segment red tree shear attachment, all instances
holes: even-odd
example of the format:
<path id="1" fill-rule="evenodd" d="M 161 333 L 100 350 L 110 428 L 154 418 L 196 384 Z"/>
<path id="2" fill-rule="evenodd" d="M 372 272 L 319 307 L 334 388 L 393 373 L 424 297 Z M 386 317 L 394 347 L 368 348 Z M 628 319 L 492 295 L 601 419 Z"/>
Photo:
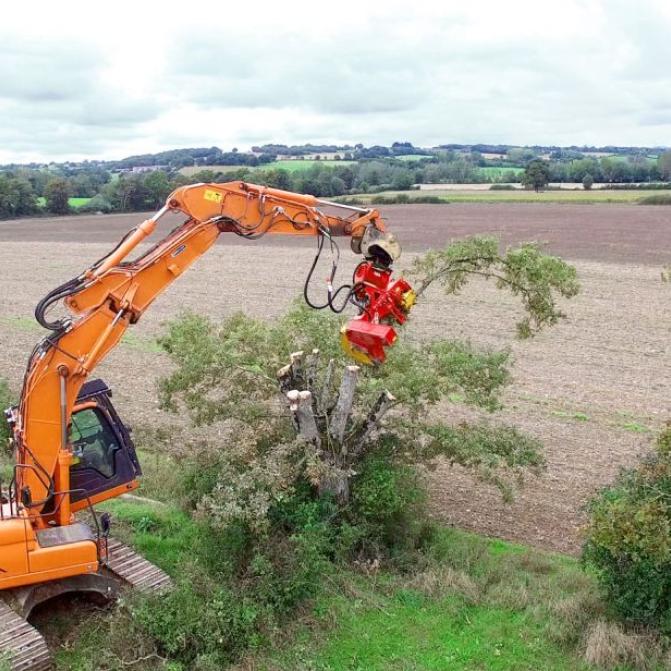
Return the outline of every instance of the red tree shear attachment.
<path id="1" fill-rule="evenodd" d="M 397 337 L 393 324 L 404 325 L 408 314 L 416 300 L 416 295 L 409 283 L 403 277 L 393 281 L 391 269 L 372 260 L 368 260 L 361 263 L 355 271 L 354 278 L 353 297 L 362 310 L 361 314 L 348 322 L 341 330 L 341 344 L 345 352 L 357 361 L 364 364 L 381 364 L 386 358 L 386 348 L 392 345 Z"/>

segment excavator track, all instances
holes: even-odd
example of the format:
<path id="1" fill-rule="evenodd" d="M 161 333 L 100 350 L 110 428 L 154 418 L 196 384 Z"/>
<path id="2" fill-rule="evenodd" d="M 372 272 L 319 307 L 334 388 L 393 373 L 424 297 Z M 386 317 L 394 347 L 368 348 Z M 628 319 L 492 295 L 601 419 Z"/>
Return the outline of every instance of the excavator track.
<path id="1" fill-rule="evenodd" d="M 33 608 L 48 599 L 69 592 L 93 592 L 109 598 L 118 596 L 123 589 L 128 588 L 147 594 L 163 592 L 172 588 L 172 580 L 165 572 L 119 541 L 109 538 L 107 545 L 108 560 L 100 572 L 9 591 L 0 598 L 0 670 L 4 671 L 8 663 L 10 671 L 50 671 L 53 667 L 53 660 L 45 640 L 41 633 L 27 621 Z"/>
<path id="2" fill-rule="evenodd" d="M 172 580 L 164 571 L 153 564 L 124 544 L 114 539 L 108 539 L 108 565 L 107 570 L 118 580 L 134 589 L 144 593 L 160 592 L 172 588 Z"/>
<path id="3" fill-rule="evenodd" d="M 0 599 L 0 669 L 3 663 L 8 663 L 11 671 L 49 671 L 52 667 L 52 657 L 43 636 L 6 603 Z"/>

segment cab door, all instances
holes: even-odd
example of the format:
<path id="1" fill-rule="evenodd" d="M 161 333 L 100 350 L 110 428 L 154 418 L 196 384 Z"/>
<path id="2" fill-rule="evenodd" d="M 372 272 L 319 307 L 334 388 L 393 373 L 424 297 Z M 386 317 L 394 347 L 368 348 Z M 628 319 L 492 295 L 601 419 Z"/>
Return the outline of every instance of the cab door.
<path id="1" fill-rule="evenodd" d="M 140 474 L 136 464 L 134 448 L 122 433 L 116 429 L 105 407 L 93 401 L 88 401 L 75 407 L 72 417 L 70 429 L 70 442 L 73 454 L 73 463 L 70 469 L 71 489 L 71 500 L 73 504 L 79 501 L 85 502 L 89 499 L 99 501 L 105 498 L 104 493 L 125 486 L 130 490 L 137 486 L 136 479 Z"/>

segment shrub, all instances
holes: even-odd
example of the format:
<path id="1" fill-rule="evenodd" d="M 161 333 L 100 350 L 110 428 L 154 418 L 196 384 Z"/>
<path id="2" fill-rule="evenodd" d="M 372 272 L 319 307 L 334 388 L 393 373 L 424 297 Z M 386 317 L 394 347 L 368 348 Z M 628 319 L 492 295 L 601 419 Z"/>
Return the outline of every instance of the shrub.
<path id="1" fill-rule="evenodd" d="M 352 530 L 356 530 L 356 541 L 348 549 L 352 556 L 362 556 L 367 559 L 392 558 L 398 564 L 411 557 L 413 551 L 422 546 L 424 539 L 431 534 L 424 507 L 426 492 L 414 467 L 395 464 L 392 453 L 379 452 L 368 457 L 352 483 L 352 503 L 348 518 Z"/>
<path id="2" fill-rule="evenodd" d="M 406 194 L 398 194 L 393 196 L 385 196 L 381 195 L 372 197 L 370 203 L 374 205 L 410 204 L 446 204 L 448 201 L 438 196 L 419 196 L 411 197 Z"/>
<path id="3" fill-rule="evenodd" d="M 97 213 L 95 212 L 109 213 L 114 210 L 113 206 L 109 200 L 102 194 L 97 194 L 86 203 L 76 209 L 77 211 L 83 213 Z"/>
<path id="4" fill-rule="evenodd" d="M 655 451 L 634 468 L 622 471 L 614 484 L 602 490 L 589 504 L 590 519 L 583 558 L 596 571 L 599 581 L 616 613 L 625 620 L 657 626 L 666 632 L 671 632 L 671 424 L 658 437 Z"/>
<path id="5" fill-rule="evenodd" d="M 229 588 L 194 574 L 187 580 L 183 578 L 176 587 L 165 595 L 139 601 L 133 613 L 136 621 L 155 641 L 160 652 L 193 668 L 204 660 L 222 667 L 226 666 L 254 641 L 256 635 L 255 626 L 259 617 L 259 611 L 255 604 L 235 593 Z"/>
<path id="6" fill-rule="evenodd" d="M 488 190 L 495 191 L 513 191 L 518 189 L 512 184 L 506 183 L 495 183 L 490 186 Z"/>

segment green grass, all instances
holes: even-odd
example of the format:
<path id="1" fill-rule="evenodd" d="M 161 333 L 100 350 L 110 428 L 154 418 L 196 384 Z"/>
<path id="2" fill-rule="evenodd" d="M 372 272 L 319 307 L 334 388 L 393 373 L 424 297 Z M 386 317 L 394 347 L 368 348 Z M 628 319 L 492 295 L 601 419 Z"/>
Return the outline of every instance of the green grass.
<path id="1" fill-rule="evenodd" d="M 163 351 L 161 347 L 155 339 L 139 336 L 135 333 L 131 331 L 126 331 L 121 340 L 121 345 L 133 350 L 150 353 L 159 353 Z"/>
<path id="2" fill-rule="evenodd" d="M 355 161 L 349 160 L 320 160 L 318 161 L 310 159 L 286 159 L 248 168 L 253 171 L 260 170 L 278 169 L 280 168 L 292 172 L 304 171 L 316 164 L 324 165 L 331 167 L 350 165 L 355 163 Z M 223 172 L 232 171 L 247 167 L 247 166 L 216 165 L 199 166 L 197 167 L 191 166 L 180 169 L 180 172 L 186 176 L 190 176 L 203 170 L 209 170 L 217 172 Z"/>
<path id="3" fill-rule="evenodd" d="M 475 670 L 543 669 L 549 671 L 589 669 L 579 656 L 577 645 L 592 620 L 604 614 L 592 578 L 582 571 L 576 559 L 545 553 L 499 540 L 492 540 L 453 529 L 441 529 L 415 573 L 399 574 L 380 569 L 360 573 L 343 567 L 326 575 L 318 597 L 294 621 L 279 623 L 277 632 L 269 632 L 257 649 L 249 653 L 242 668 L 276 671 L 310 670 L 314 671 Z M 139 551 L 173 575 L 180 574 L 182 563 L 198 561 L 198 528 L 192 518 L 170 506 L 162 507 L 114 500 L 99 507 L 112 511 L 115 535 L 135 546 Z M 108 636 L 114 634 L 118 645 L 119 624 L 114 612 L 95 615 L 78 625 L 77 634 L 56 654 L 58 670 L 92 671 L 100 661 L 101 650 L 108 651 Z M 155 668 L 186 671 L 182 666 L 158 664 Z M 160 472 L 149 469 L 149 478 L 160 478 Z"/>
<path id="4" fill-rule="evenodd" d="M 396 156 L 397 159 L 403 161 L 414 161 L 429 160 L 435 157 L 431 155 L 415 154 L 404 155 Z"/>
<path id="5" fill-rule="evenodd" d="M 500 177 L 504 174 L 508 174 L 512 171 L 518 176 L 523 174 L 524 168 L 512 167 L 484 166 L 486 167 L 478 167 L 477 170 L 485 175 L 490 178 L 496 178 Z"/>
<path id="6" fill-rule="evenodd" d="M 569 412 L 557 410 L 552 410 L 551 414 L 558 417 L 565 418 L 573 419 L 578 421 L 585 422 L 589 421 L 590 417 L 586 413 L 577 411 L 573 412 Z"/>
<path id="7" fill-rule="evenodd" d="M 591 578 L 581 571 L 576 561 L 565 557 L 546 554 L 501 541 L 491 541 L 468 533 L 445 529 L 439 535 L 434 552 L 423 573 L 404 577 L 382 573 L 366 576 L 344 572 L 332 582 L 314 605 L 308 623 L 293 628 L 289 644 L 279 649 L 262 651 L 253 657 L 249 667 L 272 671 L 302 669 L 325 671 L 380 670 L 506 670 L 515 669 L 574 670 L 590 668 L 579 659 L 572 642 L 583 634 L 579 630 L 593 613 L 581 621 L 580 608 L 587 614 L 597 598 Z"/>
<path id="8" fill-rule="evenodd" d="M 15 316 L 8 315 L 6 316 L 0 316 L 0 325 L 3 325 L 15 330 L 23 332 L 43 332 L 43 329 L 37 321 L 33 317 Z"/>
<path id="9" fill-rule="evenodd" d="M 123 336 L 120 343 L 122 347 L 142 352 L 151 353 L 161 353 L 162 349 L 155 339 L 139 336 L 132 331 L 127 331 Z M 42 327 L 31 317 L 15 316 L 0 316 L 0 324 L 19 331 L 26 332 L 39 332 L 43 331 Z"/>
<path id="10" fill-rule="evenodd" d="M 641 191 L 631 190 L 549 190 L 538 193 L 521 189 L 512 191 L 468 190 L 447 190 L 437 189 L 418 192 L 414 191 L 408 192 L 390 191 L 374 194 L 358 194 L 351 197 L 366 203 L 376 196 L 395 196 L 401 193 L 406 193 L 411 200 L 414 195 L 430 195 L 435 196 L 447 203 L 561 203 L 584 204 L 636 204 L 641 197 Z"/>
<path id="11" fill-rule="evenodd" d="M 636 433 L 649 433 L 653 430 L 647 426 L 638 422 L 632 421 L 630 422 L 625 422 L 622 426 L 625 430 Z"/>
<path id="12" fill-rule="evenodd" d="M 644 197 L 639 200 L 639 204 L 644 205 L 671 205 L 671 193 L 668 192 L 664 193 L 655 194 Z"/>
<path id="13" fill-rule="evenodd" d="M 355 161 L 349 160 L 323 160 L 317 161 L 310 159 L 292 159 L 287 160 L 279 160 L 263 166 L 259 166 L 260 169 L 264 169 L 281 168 L 291 172 L 295 172 L 309 169 L 316 164 L 324 165 L 328 167 L 335 167 L 341 165 L 343 166 L 355 164 Z"/>
<path id="14" fill-rule="evenodd" d="M 487 669 L 491 671 L 519 668 L 541 668 L 547 670 L 576 668 L 574 662 L 562 655 L 557 647 L 543 640 L 542 625 L 522 612 L 467 604 L 458 595 L 430 601 L 416 592 L 401 590 L 375 609 L 355 608 L 342 602 L 337 633 L 314 657 L 312 667 L 333 671 L 405 669 L 421 669 L 440 671 L 447 669 Z"/>
<path id="15" fill-rule="evenodd" d="M 84 205 L 89 202 L 92 198 L 84 197 L 72 197 L 68 199 L 71 208 L 75 209 Z M 37 200 L 38 206 L 44 208 L 46 205 L 46 199 L 43 197 L 38 197 Z"/>

